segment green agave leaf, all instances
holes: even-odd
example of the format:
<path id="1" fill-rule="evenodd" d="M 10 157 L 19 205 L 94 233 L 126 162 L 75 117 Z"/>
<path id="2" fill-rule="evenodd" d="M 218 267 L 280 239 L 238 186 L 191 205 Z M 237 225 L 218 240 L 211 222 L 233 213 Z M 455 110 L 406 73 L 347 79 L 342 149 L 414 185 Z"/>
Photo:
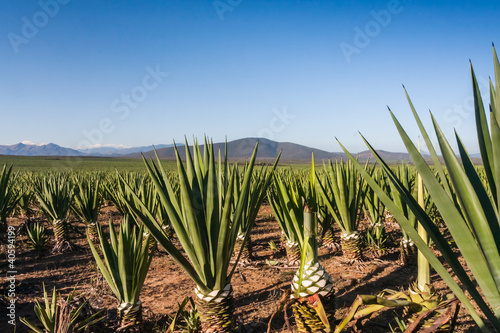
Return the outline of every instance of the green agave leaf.
<path id="1" fill-rule="evenodd" d="M 483 163 L 488 181 L 489 184 L 494 184 L 494 177 L 493 173 L 494 167 L 491 157 L 493 156 L 492 149 L 492 144 L 490 134 L 488 128 L 487 120 L 478 83 L 471 62 L 470 67 L 472 80 L 474 103 L 475 115 L 479 146 Z M 491 188 L 493 198 L 497 198 L 496 188 Z"/>
<path id="2" fill-rule="evenodd" d="M 492 149 L 494 169 L 494 173 L 495 183 L 489 183 L 489 187 L 496 187 L 496 194 L 500 193 L 500 146 L 493 144 Z M 491 133 L 492 137 L 492 141 L 496 143 L 500 142 L 500 128 L 496 117 L 495 116 L 493 111 L 491 111 L 490 114 Z M 497 210 L 500 210 L 500 196 L 497 196 L 497 201 L 495 202 Z"/>
<path id="3" fill-rule="evenodd" d="M 447 195 L 455 201 L 454 195 L 449 183 L 448 182 L 446 175 L 437 154 L 435 149 L 425 128 L 411 100 L 405 87 L 403 86 L 407 100 L 409 104 L 420 131 L 425 142 L 430 155 L 433 161 L 433 165 L 437 170 L 443 186 Z"/>
<path id="4" fill-rule="evenodd" d="M 337 213 L 336 205 L 336 201 L 334 195 L 329 195 L 329 193 L 333 193 L 332 185 L 330 181 L 330 177 L 326 176 L 322 181 L 316 172 L 317 185 L 318 191 L 323 199 L 324 204 L 326 205 L 332 215 L 334 219 L 338 224 L 342 231 L 345 233 L 346 231 L 341 221 L 341 217 Z M 324 165 L 325 174 L 327 172 L 326 165 Z M 331 167 L 331 160 L 330 165 Z"/>
<path id="5" fill-rule="evenodd" d="M 125 219 L 121 224 L 119 232 L 119 239 L 117 256 L 118 258 L 118 271 L 122 285 L 122 290 L 121 290 L 123 299 L 125 302 L 130 303 L 130 296 L 129 292 L 132 288 L 131 281 L 132 274 L 130 265 L 132 260 L 129 255 L 130 253 L 130 245 L 129 241 L 130 235 L 128 228 L 129 224 Z"/>
<path id="6" fill-rule="evenodd" d="M 462 162 L 463 168 L 463 173 L 459 171 L 458 177 L 465 177 L 469 181 L 464 180 L 466 189 L 475 194 L 472 198 L 467 197 L 462 201 L 470 203 L 465 207 L 469 210 L 474 210 L 474 212 L 468 210 L 465 215 L 471 223 L 468 224 L 472 226 L 471 230 L 475 233 L 476 238 L 483 248 L 491 245 L 489 242 L 493 241 L 497 250 L 500 249 L 500 227 L 498 223 L 498 216 L 494 206 L 495 204 L 491 199 L 486 190 L 483 186 L 480 178 L 474 166 L 468 153 L 459 136 L 455 133 Z M 478 217 L 481 224 L 477 227 L 478 222 L 474 223 Z M 482 242 L 488 240 L 487 245 Z M 479 226 L 479 232 L 475 231 Z M 461 192 L 462 195 L 467 192 Z M 486 235 L 481 234 L 486 232 Z"/>
<path id="7" fill-rule="evenodd" d="M 204 166 L 208 173 L 206 178 L 206 182 L 205 186 L 206 190 L 205 196 L 205 217 L 207 226 L 208 250 L 212 252 L 210 256 L 210 264 L 211 274 L 215 276 L 217 268 L 217 261 L 215 260 L 217 253 L 217 247 L 214 243 L 219 241 L 219 231 L 228 228 L 219 222 L 227 222 L 219 218 L 219 206 L 217 188 L 218 190 L 217 177 L 215 169 L 215 165 L 213 145 L 208 148 L 205 140 L 205 157 L 208 163 Z"/>
<path id="8" fill-rule="evenodd" d="M 494 238 L 488 222 L 488 218 L 498 219 L 491 204 L 490 200 L 483 188 L 480 188 L 479 196 L 475 190 L 479 188 L 479 184 L 474 188 L 449 144 L 441 131 L 433 117 L 433 122 L 444 159 L 455 189 L 464 209 L 464 213 L 467 217 L 470 226 L 480 247 L 469 245 L 466 248 L 455 239 L 465 259 L 477 261 L 478 254 L 484 255 L 485 259 L 485 266 L 479 271 L 473 272 L 480 278 L 478 282 L 484 290 L 486 296 L 490 301 L 494 308 L 500 305 L 500 293 L 497 286 L 500 285 L 500 258 L 497 243 Z M 449 224 L 449 220 L 445 219 L 453 236 L 455 237 Z M 461 234 L 470 234 L 463 231 L 462 229 Z M 463 157 L 467 155 L 465 151 Z"/>
<path id="9" fill-rule="evenodd" d="M 494 108 L 494 115 L 496 119 L 500 119 L 500 104 L 499 106 L 500 100 L 500 65 L 496 51 L 496 50 L 493 44 L 493 59 L 494 65 L 495 79 L 495 83 L 496 89 L 494 95 L 493 93 L 495 103 L 492 103 L 492 107 Z"/>

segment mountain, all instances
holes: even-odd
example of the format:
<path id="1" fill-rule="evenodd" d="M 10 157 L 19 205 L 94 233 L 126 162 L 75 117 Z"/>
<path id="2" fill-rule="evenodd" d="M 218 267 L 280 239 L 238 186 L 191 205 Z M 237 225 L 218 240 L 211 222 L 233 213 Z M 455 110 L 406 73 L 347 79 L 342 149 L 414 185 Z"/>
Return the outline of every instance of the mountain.
<path id="1" fill-rule="evenodd" d="M 32 145 L 19 143 L 12 145 L 0 145 L 0 155 L 11 155 L 34 156 L 80 156 L 85 155 L 80 152 L 76 150 L 69 148 L 65 148 L 55 144 L 51 143 L 43 145 Z"/>
<path id="2" fill-rule="evenodd" d="M 244 160 L 250 157 L 258 140 L 259 144 L 257 158 L 262 161 L 267 160 L 271 161 L 276 158 L 280 151 L 282 151 L 281 161 L 298 161 L 298 162 L 310 160 L 311 156 L 311 152 L 314 152 L 316 159 L 320 160 L 326 158 L 331 158 L 332 154 L 322 150 L 311 148 L 301 145 L 290 143 L 281 143 L 262 138 L 246 138 L 228 142 L 227 146 L 228 156 L 233 160 Z M 173 147 L 166 147 L 168 148 L 157 149 L 158 156 L 162 159 L 175 159 L 175 152 Z M 225 143 L 214 143 L 214 149 L 216 153 L 220 150 L 223 154 L 225 147 Z M 155 158 L 153 151 L 143 153 L 146 158 Z M 140 158 L 142 154 L 130 154 L 123 157 L 136 158 Z M 181 157 L 185 157 L 185 149 L 179 149 L 179 153 Z"/>
<path id="3" fill-rule="evenodd" d="M 475 154 L 470 154 L 470 157 L 473 159 L 481 159 L 481 153 L 473 153 Z"/>
<path id="4" fill-rule="evenodd" d="M 257 160 L 271 162 L 276 158 L 280 151 L 283 152 L 279 161 L 286 162 L 307 162 L 311 160 L 311 153 L 314 153 L 315 161 L 320 162 L 322 160 L 346 158 L 344 153 L 326 151 L 288 142 L 278 142 L 263 138 L 245 138 L 228 142 L 227 147 L 228 155 L 231 160 L 244 160 L 250 157 L 258 140 L 259 144 Z M 393 153 L 385 151 L 380 151 L 382 157 L 388 161 L 410 160 L 407 153 Z M 157 149 L 158 156 L 162 159 L 175 159 L 174 147 L 166 147 L 168 148 Z M 368 150 L 359 154 L 359 160 L 364 161 L 372 155 Z M 214 143 L 214 150 L 224 152 L 224 143 Z M 150 151 L 143 154 L 146 158 L 155 158 L 154 151 Z M 140 158 L 142 154 L 129 154 L 122 157 L 135 158 Z M 185 155 L 185 149 L 179 149 L 179 153 L 183 158 Z"/>
<path id="5" fill-rule="evenodd" d="M 127 148 L 115 147 L 103 147 L 77 150 L 60 146 L 52 143 L 41 145 L 19 143 L 12 145 L 0 145 L 0 155 L 40 156 L 88 156 L 111 157 L 117 157 L 123 155 L 142 152 L 151 151 L 156 147 L 156 149 L 164 148 L 174 146 L 171 144 L 167 145 L 163 144 Z"/>
<path id="6" fill-rule="evenodd" d="M 154 145 L 135 147 L 123 147 L 105 146 L 96 148 L 92 148 L 80 149 L 79 152 L 91 156 L 113 156 L 130 154 L 151 151 L 155 148 L 158 149 L 165 148 L 174 146 L 171 144 L 167 145 L 163 144 Z"/>

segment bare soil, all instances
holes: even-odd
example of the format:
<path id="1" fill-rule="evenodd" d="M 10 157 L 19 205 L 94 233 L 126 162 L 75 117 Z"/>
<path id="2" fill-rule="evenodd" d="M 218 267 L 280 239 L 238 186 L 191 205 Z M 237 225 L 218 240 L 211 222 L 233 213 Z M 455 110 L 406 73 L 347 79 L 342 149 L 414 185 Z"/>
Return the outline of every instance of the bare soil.
<path id="1" fill-rule="evenodd" d="M 18 321 L 21 316 L 38 323 L 34 311 L 34 301 L 43 297 L 42 282 L 51 293 L 53 286 L 65 297 L 75 288 L 87 298 L 94 309 L 107 311 L 107 320 L 92 331 L 99 332 L 114 332 L 117 301 L 98 272 L 84 235 L 85 225 L 73 219 L 72 241 L 80 248 L 74 252 L 62 254 L 50 254 L 52 244 L 40 255 L 27 246 L 26 236 L 17 234 L 15 268 L 17 272 L 15 285 L 17 333 L 29 332 L 27 327 Z M 268 243 L 272 241 L 280 247 L 280 230 L 278 224 L 272 219 L 270 206 L 264 205 L 259 214 L 252 236 L 255 259 L 252 264 L 238 267 L 232 283 L 234 289 L 236 320 L 239 332 L 266 332 L 269 319 L 278 306 L 278 302 L 284 290 L 289 289 L 292 278 L 297 268 L 284 266 L 285 254 L 284 250 L 273 252 Z M 388 224 L 388 231 L 393 240 L 385 253 L 378 257 L 367 252 L 365 262 L 351 265 L 345 263 L 341 253 L 331 253 L 326 249 L 320 248 L 320 262 L 333 279 L 336 292 L 336 309 L 335 317 L 339 322 L 346 313 L 358 294 L 374 295 L 386 288 L 397 290 L 407 288 L 416 278 L 416 264 L 400 265 L 398 261 L 399 253 L 398 244 L 400 233 L 396 223 Z M 161 247 L 154 256 L 141 296 L 143 306 L 146 332 L 164 332 L 170 316 L 174 315 L 180 302 L 187 296 L 193 296 L 194 284 Z M 376 314 L 362 323 L 361 332 L 391 332 L 390 326 L 397 327 L 394 317 L 402 315 L 402 310 L 388 310 Z M 474 323 L 465 310 L 461 309 L 455 332 L 477 332 Z M 113 207 L 104 207 L 99 221 L 105 226 L 110 218 L 118 222 L 120 217 Z M 14 326 L 7 324 L 6 305 L 1 303 L 0 332 L 14 332 Z M 272 323 L 272 332 L 287 332 L 284 313 L 276 316 Z M 4 254 L 0 266 L 2 273 L 2 294 L 6 295 L 7 286 L 6 273 L 8 268 Z M 433 273 L 434 286 L 439 293 L 444 295 L 450 292 L 438 276 Z M 10 218 L 9 224 L 17 227 L 25 221 L 19 218 Z M 294 327 L 293 315 L 290 309 L 287 313 L 290 323 Z M 351 323 L 344 331 L 353 332 Z M 276 266 L 273 261 L 279 261 Z"/>

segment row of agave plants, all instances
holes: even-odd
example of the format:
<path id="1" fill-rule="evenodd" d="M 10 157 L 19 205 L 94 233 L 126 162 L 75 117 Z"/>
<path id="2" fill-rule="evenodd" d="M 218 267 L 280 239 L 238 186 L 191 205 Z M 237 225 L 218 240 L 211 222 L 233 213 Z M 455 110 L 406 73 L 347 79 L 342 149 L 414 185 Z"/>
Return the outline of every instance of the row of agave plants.
<path id="1" fill-rule="evenodd" d="M 298 241 L 298 231 L 294 225 L 294 217 L 289 215 L 285 208 L 292 202 L 297 216 L 302 209 L 302 201 L 306 202 L 316 214 L 318 220 L 319 238 L 323 246 L 336 250 L 342 249 L 346 261 L 353 263 L 364 259 L 363 251 L 367 249 L 372 250 L 374 256 L 384 253 L 389 238 L 386 232 L 385 223 L 394 221 L 392 216 L 376 193 L 362 178 L 352 162 L 330 161 L 316 172 L 313 158 L 310 175 L 306 175 L 295 172 L 275 172 L 273 185 L 270 189 L 268 198 L 274 214 L 282 229 L 290 264 L 297 264 L 300 259 L 300 249 Z M 387 195 L 403 209 L 407 208 L 401 195 L 384 174 L 382 169 L 368 163 L 364 165 L 364 170 L 370 174 Z M 398 178 L 413 196 L 417 197 L 417 171 L 412 167 L 404 163 L 392 167 Z M 405 263 L 409 257 L 415 254 L 413 242 L 403 230 L 400 244 L 401 250 L 401 262 Z M 424 187 L 421 192 L 424 197 L 423 206 L 437 224 L 440 222 L 439 212 L 435 213 L 435 206 Z M 340 230 L 340 244 L 336 239 L 333 231 L 335 222 Z M 416 217 L 408 210 L 406 215 L 412 220 L 412 224 L 416 226 Z M 367 222 L 368 226 L 361 226 L 362 222 Z"/>
<path id="2" fill-rule="evenodd" d="M 352 318 L 359 319 L 383 308 L 405 306 L 408 322 L 400 321 L 400 329 L 414 333 L 420 325 L 425 332 L 451 330 L 458 311 L 458 301 L 453 298 L 442 298 L 433 290 L 429 272 L 431 265 L 448 285 L 482 331 L 500 331 L 499 249 L 500 241 L 499 207 L 500 175 L 500 127 L 496 119 L 500 116 L 500 91 L 491 84 L 489 124 L 476 79 L 472 71 L 478 137 L 484 169 L 480 172 L 474 165 L 458 136 L 459 160 L 434 119 L 433 123 L 445 167 L 441 163 L 427 132 L 408 96 L 408 101 L 434 163 L 431 168 L 391 112 L 393 119 L 415 165 L 416 175 L 405 166 L 390 168 L 365 139 L 381 168 L 361 164 L 341 145 L 349 160 L 325 164 L 322 171 L 316 171 L 312 160 L 309 176 L 283 171 L 276 171 L 279 155 L 273 168 L 254 169 L 257 145 L 250 160 L 241 168 L 229 165 L 226 154 L 216 156 L 212 145 L 206 141 L 202 149 L 196 143 L 191 153 L 187 144 L 184 161 L 177 150 L 177 174 L 166 173 L 159 161 L 145 161 L 147 176 L 116 175 L 117 182 L 109 182 L 105 192 L 124 216 L 117 233 L 111 222 L 108 237 L 96 221 L 102 196 L 96 179 L 70 178 L 63 176 L 44 176 L 32 181 L 34 192 L 41 210 L 52 224 L 56 241 L 54 251 L 66 251 L 72 248 L 68 235 L 67 215 L 71 208 L 87 224 L 89 244 L 99 269 L 118 299 L 122 328 L 130 328 L 140 322 L 142 307 L 139 297 L 156 245 L 161 245 L 196 284 L 195 296 L 202 332 L 233 332 L 234 301 L 231 280 L 249 238 L 256 215 L 263 201 L 267 198 L 281 227 L 290 253 L 289 260 L 298 264 L 286 304 L 292 306 L 298 330 L 302 332 L 339 332 Z M 386 291 L 375 296 L 360 295 L 343 321 L 335 327 L 333 280 L 318 261 L 318 223 L 325 240 L 332 240 L 331 223 L 337 223 L 341 231 L 340 245 L 348 261 L 354 263 L 363 260 L 363 239 L 381 250 L 385 237 L 383 227 L 387 209 L 404 231 L 402 244 L 403 254 L 414 244 L 419 248 L 417 282 L 406 291 Z M 6 226 L 6 216 L 22 199 L 13 182 L 9 182 L 10 169 L 4 168 L 0 181 L 0 220 Z M 437 211 L 451 234 L 481 291 L 480 293 L 433 219 Z M 359 231 L 360 213 L 365 210 L 371 224 L 364 238 Z M 452 276 L 430 248 L 431 242 L 454 272 Z M 500 66 L 494 49 L 495 85 L 500 87 Z M 55 312 L 47 304 L 44 317 Z M 37 304 L 39 314 L 43 312 L 42 306 Z M 25 322 L 36 331 L 35 325 Z"/>
<path id="3" fill-rule="evenodd" d="M 328 323 L 334 309 L 333 287 L 330 277 L 318 263 L 317 248 L 318 219 L 322 232 L 322 238 L 326 244 L 334 244 L 332 224 L 335 220 L 342 229 L 342 247 L 350 261 L 362 259 L 359 233 L 355 227 L 343 224 L 343 216 L 349 216 L 355 224 L 362 216 L 359 212 L 363 206 L 368 213 L 379 212 L 372 225 L 382 225 L 384 208 L 359 176 L 352 163 L 330 163 L 317 177 L 312 160 L 310 175 L 292 171 L 275 171 L 278 160 L 272 169 L 252 170 L 257 147 L 251 160 L 242 168 L 230 167 L 227 160 L 216 159 L 211 145 L 205 142 L 205 153 L 201 154 L 199 146 L 195 145 L 193 157 L 186 149 L 187 162 L 178 161 L 178 177 L 164 171 L 159 162 L 146 162 L 149 174 L 127 173 L 104 177 L 94 174 L 70 175 L 66 174 L 18 175 L 9 183 L 11 169 L 4 166 L 3 173 L 5 198 L 10 198 L 5 212 L 16 211 L 28 219 L 36 206 L 52 224 L 55 241 L 53 252 L 71 251 L 74 247 L 69 237 L 68 213 L 72 212 L 86 225 L 89 244 L 100 271 L 119 301 L 118 307 L 122 328 L 140 324 L 142 308 L 139 297 L 157 242 L 161 244 L 184 269 L 196 283 L 197 306 L 203 325 L 208 329 L 231 330 L 233 304 L 230 280 L 236 265 L 226 274 L 234 257 L 233 252 L 247 260 L 251 259 L 250 233 L 262 201 L 267 197 L 280 224 L 288 251 L 288 264 L 300 266 L 292 287 L 292 297 L 300 299 L 317 294 L 325 296 L 328 300 L 325 314 L 318 317 L 314 306 L 298 302 L 296 306 L 297 324 L 304 329 L 315 319 L 317 328 Z M 123 218 L 118 233 L 111 220 L 109 240 L 97 221 L 100 209 L 106 199 L 112 202 Z M 25 227 L 34 247 L 41 248 L 47 241 L 44 228 L 38 223 L 32 224 L 28 222 Z M 171 243 L 175 234 L 189 260 Z M 343 201 L 339 193 L 355 190 L 354 200 L 347 198 Z M 407 166 L 401 165 L 402 169 L 414 184 Z M 56 328 L 55 311 L 46 316 L 54 317 L 50 326 Z M 348 231 L 357 236 L 351 244 Z M 382 174 L 370 166 L 371 174 Z M 23 319 L 34 330 L 37 326 Z M 37 304 L 39 314 L 43 307 Z M 86 324 L 95 322 L 89 319 Z"/>
<path id="4" fill-rule="evenodd" d="M 68 213 L 72 211 L 86 224 L 90 247 L 100 270 L 118 299 L 123 328 L 140 322 L 141 314 L 140 292 L 152 258 L 154 247 L 158 241 L 183 267 L 199 287 L 197 293 L 201 301 L 196 305 L 203 321 L 219 316 L 225 319 L 206 325 L 212 327 L 231 327 L 232 298 L 214 307 L 213 301 L 223 289 L 228 295 L 232 294 L 229 282 L 236 264 L 226 278 L 220 273 L 227 272 L 233 251 L 247 260 L 251 259 L 250 232 L 262 201 L 267 197 L 280 224 L 288 251 L 288 264 L 301 267 L 293 283 L 294 296 L 317 290 L 328 299 L 328 313 L 323 318 L 317 317 L 319 328 L 334 313 L 332 280 L 318 264 L 316 239 L 319 223 L 324 243 L 334 245 L 332 224 L 335 220 L 341 228 L 342 249 L 350 262 L 362 260 L 362 247 L 357 226 L 363 206 L 372 219 L 370 230 L 378 228 L 372 240 L 379 250 L 386 238 L 383 231 L 384 206 L 359 176 L 352 163 L 331 163 L 316 174 L 312 160 L 310 174 L 286 170 L 276 171 L 276 165 L 270 170 L 263 168 L 252 172 L 254 158 L 242 168 L 230 167 L 226 160 L 215 159 L 210 143 L 205 145 L 204 157 L 196 144 L 193 158 L 188 150 L 185 164 L 179 159 L 179 177 L 166 173 L 159 163 L 147 162 L 149 174 L 118 174 L 106 179 L 94 174 L 76 175 L 54 174 L 25 177 L 23 181 L 11 182 L 11 208 L 16 207 L 23 216 L 31 216 L 32 199 L 52 224 L 55 238 L 55 253 L 73 250 L 69 235 Z M 97 221 L 104 200 L 111 200 L 123 217 L 118 235 L 111 221 L 109 241 Z M 297 304 L 297 324 L 302 327 L 314 317 L 314 307 Z M 39 223 L 27 226 L 29 235 L 35 245 L 42 247 L 47 240 Z M 413 187 L 415 175 L 406 165 L 399 165 L 398 170 L 408 178 L 409 188 Z M 191 263 L 187 261 L 171 242 L 174 235 L 181 243 Z M 380 171 L 366 165 L 372 175 L 378 174 L 385 189 L 389 189 Z M 307 253 L 303 253 L 307 239 L 315 238 Z M 210 228 L 219 233 L 226 229 L 224 236 L 214 234 L 215 239 L 211 239 Z M 183 216 L 186 204 L 195 215 Z M 230 242 L 220 252 L 221 237 Z M 4 167 L 3 178 L 7 178 L 12 171 Z M 123 284 L 130 275 L 134 277 L 130 285 Z M 13 189 L 14 183 L 22 184 L 23 188 Z M 299 281 L 308 291 L 299 291 Z M 32 185 L 32 191 L 26 188 L 27 179 Z M 213 265 L 208 272 L 205 267 L 207 262 Z M 205 225 L 207 230 L 200 234 L 200 227 Z M 304 235 L 305 230 L 311 231 L 312 235 Z M 207 184 L 213 185 L 209 194 Z M 207 213 L 207 204 L 213 210 Z M 211 314 L 205 316 L 203 308 Z M 355 191 L 353 196 L 348 194 L 350 190 Z M 347 193 L 344 199 L 339 193 Z M 197 248 L 205 243 L 206 248 Z"/>
<path id="5" fill-rule="evenodd" d="M 173 232 L 166 208 L 160 201 L 151 177 L 145 173 L 134 173 L 110 174 L 88 173 L 75 174 L 63 173 L 25 174 L 15 175 L 10 185 L 6 182 L 13 171 L 5 166 L 2 172 L 4 183 L 4 200 L 0 221 L 2 228 L 6 228 L 6 217 L 10 214 L 16 214 L 27 220 L 26 226 L 30 235 L 39 236 L 40 232 L 33 233 L 31 229 L 42 230 L 42 225 L 31 223 L 33 215 L 44 214 L 53 227 L 55 238 L 54 252 L 63 252 L 72 249 L 69 232 L 72 227 L 68 222 L 68 215 L 72 213 L 87 226 L 92 241 L 97 241 L 97 222 L 101 207 L 112 202 L 122 217 L 131 213 L 127 200 L 127 186 L 133 189 L 169 233 Z M 299 172 L 295 170 L 276 170 L 276 174 L 270 182 L 266 198 L 271 204 L 275 215 L 283 231 L 283 237 L 290 254 L 289 264 L 295 265 L 299 262 L 300 254 L 298 250 L 297 236 L 287 224 L 290 219 L 284 219 L 283 211 L 278 205 L 278 189 L 283 189 L 285 183 L 298 191 L 297 196 L 308 197 L 308 203 L 313 206 L 319 220 L 320 238 L 325 246 L 338 249 L 339 245 L 335 241 L 332 224 L 337 223 L 341 230 L 342 249 L 348 258 L 362 258 L 362 250 L 368 246 L 379 252 L 383 251 L 387 238 L 384 228 L 384 222 L 389 213 L 373 191 L 359 176 L 351 163 L 331 162 L 319 172 L 318 190 L 321 194 L 316 195 L 315 187 L 309 194 L 309 173 Z M 416 170 L 406 165 L 399 165 L 396 170 L 400 178 L 411 191 L 415 192 Z M 391 188 L 381 169 L 370 166 L 370 171 L 387 194 L 400 201 L 397 191 Z M 367 216 L 370 225 L 364 238 L 359 236 L 359 221 Z M 180 195 L 178 179 L 171 173 L 166 173 L 176 196 Z M 244 248 L 243 255 L 245 259 L 252 256 L 250 234 Z M 244 231 L 250 228 L 245 220 L 239 230 L 239 240 L 242 240 Z M 241 170 L 236 170 L 237 186 L 242 186 Z M 404 234 L 403 243 L 405 249 L 411 242 Z M 428 212 L 433 206 L 427 195 L 426 205 Z M 349 244 L 350 238 L 355 240 Z"/>

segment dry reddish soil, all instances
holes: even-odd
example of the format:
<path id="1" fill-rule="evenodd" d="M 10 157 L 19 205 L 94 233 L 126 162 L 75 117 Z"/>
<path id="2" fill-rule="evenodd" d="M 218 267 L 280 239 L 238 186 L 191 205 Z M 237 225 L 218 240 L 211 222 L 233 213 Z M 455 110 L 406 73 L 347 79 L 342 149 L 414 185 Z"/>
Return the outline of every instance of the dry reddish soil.
<path id="1" fill-rule="evenodd" d="M 95 332 L 114 332 L 117 301 L 98 272 L 84 234 L 84 225 L 74 219 L 72 238 L 79 250 L 64 254 L 51 254 L 50 249 L 53 244 L 49 243 L 45 252 L 40 256 L 27 246 L 25 235 L 17 234 L 15 267 L 16 271 L 16 301 L 17 333 L 28 332 L 27 328 L 19 321 L 19 317 L 25 317 L 37 323 L 34 311 L 34 300 L 43 296 L 42 282 L 51 292 L 54 285 L 64 297 L 75 288 L 88 299 L 93 308 L 106 310 L 107 316 L 106 322 L 91 330 Z M 269 319 L 276 309 L 281 295 L 289 286 L 296 269 L 283 264 L 285 257 L 284 249 L 273 254 L 268 242 L 273 241 L 280 247 L 280 230 L 278 224 L 273 220 L 269 206 L 263 205 L 252 233 L 255 260 L 251 265 L 238 267 L 232 281 L 234 292 L 238 332 L 266 332 Z M 322 247 L 319 252 L 321 263 L 333 278 L 336 292 L 336 320 L 341 320 L 358 294 L 376 294 L 386 288 L 398 290 L 405 288 L 416 279 L 416 264 L 399 265 L 398 261 L 399 251 L 397 246 L 400 234 L 396 223 L 388 224 L 388 230 L 393 240 L 384 254 L 376 258 L 367 251 L 365 263 L 351 265 L 345 264 L 341 253 L 331 253 Z M 154 256 L 141 296 L 144 307 L 145 332 L 164 332 L 170 316 L 174 315 L 180 302 L 187 296 L 193 296 L 194 284 L 161 247 Z M 388 310 L 376 314 L 363 322 L 360 332 L 391 332 L 389 325 L 396 327 L 394 317 L 402 315 L 402 310 Z M 477 332 L 474 323 L 464 310 L 460 310 L 456 332 Z M 104 207 L 99 221 L 106 226 L 110 217 L 118 222 L 120 217 L 113 207 Z M 0 332 L 14 332 L 13 327 L 7 323 L 5 303 L 1 303 Z M 282 312 L 272 322 L 272 332 L 288 332 L 285 326 L 285 317 Z M 7 282 L 5 278 L 7 269 L 5 255 L 2 255 L 2 295 L 6 290 Z M 450 292 L 434 273 L 435 288 L 443 295 Z M 17 227 L 24 221 L 18 218 L 10 218 L 9 224 Z M 290 309 L 287 314 L 294 329 L 293 315 Z M 351 323 L 343 332 L 352 332 L 354 327 Z M 281 263 L 275 266 L 265 263 L 276 260 Z"/>

